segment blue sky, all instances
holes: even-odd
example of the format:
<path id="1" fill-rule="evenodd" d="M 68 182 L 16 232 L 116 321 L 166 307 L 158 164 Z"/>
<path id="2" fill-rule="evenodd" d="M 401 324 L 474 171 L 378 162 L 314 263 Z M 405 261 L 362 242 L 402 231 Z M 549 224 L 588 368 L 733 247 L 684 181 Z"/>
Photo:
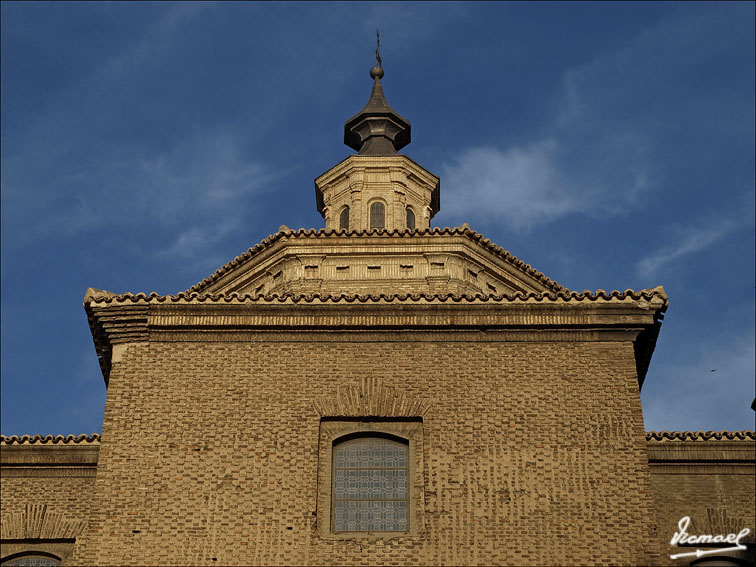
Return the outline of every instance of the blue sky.
<path id="1" fill-rule="evenodd" d="M 647 429 L 753 429 L 754 363 L 754 3 L 279 3 L 2 3 L 1 101 L 2 159 L 2 433 L 7 434 L 67 434 L 100 431 L 106 394 L 82 304 L 85 288 L 169 294 L 184 290 L 283 225 L 318 229 L 324 224 L 315 207 L 313 179 L 352 152 L 343 143 L 343 122 L 361 108 L 370 92 L 376 28 L 381 28 L 384 88 L 391 105 L 413 123 L 413 143 L 402 151 L 441 177 L 441 209 L 432 226 L 459 226 L 463 222 L 572 290 L 666 287 L 671 302 L 642 394 Z"/>

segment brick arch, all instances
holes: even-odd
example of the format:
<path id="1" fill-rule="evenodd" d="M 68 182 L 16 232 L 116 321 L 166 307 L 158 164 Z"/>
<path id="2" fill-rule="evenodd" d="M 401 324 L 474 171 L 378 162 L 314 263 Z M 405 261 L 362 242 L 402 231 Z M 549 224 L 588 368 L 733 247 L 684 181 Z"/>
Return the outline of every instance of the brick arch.
<path id="1" fill-rule="evenodd" d="M 15 512 L 9 512 L 3 513 L 0 522 L 2 529 L 3 539 L 72 539 L 82 534 L 86 527 L 86 521 L 70 519 L 56 512 L 49 511 L 46 504 L 26 504 L 23 510 Z"/>
<path id="2" fill-rule="evenodd" d="M 408 395 L 398 387 L 384 385 L 382 379 L 369 377 L 360 379 L 357 384 L 352 384 L 338 388 L 335 395 L 322 396 L 312 401 L 318 414 L 323 417 L 424 417 L 428 412 L 430 405 L 427 401 Z"/>

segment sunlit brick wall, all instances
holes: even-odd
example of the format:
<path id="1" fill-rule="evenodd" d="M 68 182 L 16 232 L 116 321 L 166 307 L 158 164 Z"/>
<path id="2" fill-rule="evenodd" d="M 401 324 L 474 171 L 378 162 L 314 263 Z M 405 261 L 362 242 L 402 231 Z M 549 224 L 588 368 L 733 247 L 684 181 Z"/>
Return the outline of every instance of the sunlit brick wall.
<path id="1" fill-rule="evenodd" d="M 263 333 L 216 343 L 210 333 L 197 334 L 197 341 L 130 345 L 111 372 L 96 490 L 96 503 L 86 543 L 77 551 L 80 564 L 412 564 L 645 564 L 654 561 L 651 497 L 642 419 L 632 345 L 628 342 L 540 342 L 539 333 L 509 343 L 506 333 L 383 332 L 379 333 Z M 367 376 L 375 377 L 404 396 L 428 404 L 423 418 L 424 515 L 411 536 L 387 539 L 381 537 L 325 538 L 317 530 L 319 415 L 316 401 L 336 397 L 340 389 Z"/>
<path id="2" fill-rule="evenodd" d="M 2 500 L 2 527 L 0 556 L 5 557 L 14 553 L 33 550 L 49 552 L 65 559 L 72 551 L 74 538 L 85 530 L 89 516 L 96 471 L 98 443 L 80 445 L 56 443 L 30 445 L 4 444 L 0 450 L 2 461 L 0 468 L 0 496 Z"/>

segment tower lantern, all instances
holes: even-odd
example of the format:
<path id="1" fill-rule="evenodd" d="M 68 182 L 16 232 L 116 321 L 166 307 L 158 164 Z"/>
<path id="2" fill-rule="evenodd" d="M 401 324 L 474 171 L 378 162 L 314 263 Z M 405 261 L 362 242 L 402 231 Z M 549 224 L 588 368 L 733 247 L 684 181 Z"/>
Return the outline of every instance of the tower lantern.
<path id="1" fill-rule="evenodd" d="M 344 124 L 344 143 L 357 152 L 326 172 L 315 180 L 317 207 L 325 221 L 326 228 L 338 230 L 384 230 L 425 229 L 430 227 L 430 221 L 440 208 L 439 193 L 440 189 L 439 178 L 407 157 L 396 153 L 411 142 L 411 123 L 390 106 L 383 91 L 381 80 L 384 76 L 379 50 L 376 48 L 376 65 L 370 70 L 373 86 L 369 99 L 362 109 Z"/>

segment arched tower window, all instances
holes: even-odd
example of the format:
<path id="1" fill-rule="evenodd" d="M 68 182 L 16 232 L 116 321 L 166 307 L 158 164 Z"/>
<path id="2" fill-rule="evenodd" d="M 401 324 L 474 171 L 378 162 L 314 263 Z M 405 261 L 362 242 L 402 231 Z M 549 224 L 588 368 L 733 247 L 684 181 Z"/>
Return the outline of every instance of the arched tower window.
<path id="1" fill-rule="evenodd" d="M 332 524 L 334 532 L 403 532 L 409 530 L 409 484 L 408 441 L 398 437 L 372 434 L 357 437 L 349 436 L 333 443 L 333 457 Z"/>
<path id="2" fill-rule="evenodd" d="M 408 229 L 415 229 L 416 227 L 415 215 L 413 211 L 410 207 L 406 207 L 406 225 Z"/>
<path id="3" fill-rule="evenodd" d="M 340 227 L 338 228 L 345 230 L 349 230 L 349 222 L 350 210 L 349 206 L 345 206 L 342 210 L 340 214 Z"/>
<path id="4" fill-rule="evenodd" d="M 381 202 L 374 202 L 370 207 L 370 229 L 381 229 L 385 228 L 385 205 Z"/>

